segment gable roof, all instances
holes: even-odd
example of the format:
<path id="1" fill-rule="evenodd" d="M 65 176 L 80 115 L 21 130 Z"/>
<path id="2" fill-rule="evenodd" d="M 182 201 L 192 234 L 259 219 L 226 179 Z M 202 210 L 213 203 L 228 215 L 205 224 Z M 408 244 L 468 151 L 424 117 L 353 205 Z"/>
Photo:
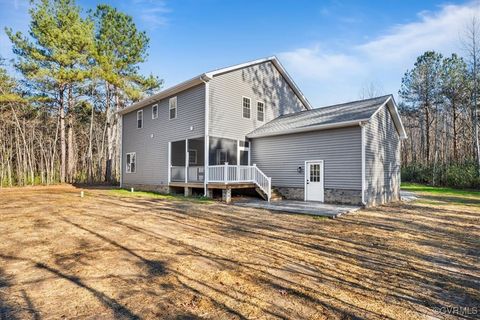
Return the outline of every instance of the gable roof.
<path id="1" fill-rule="evenodd" d="M 402 139 L 406 139 L 406 133 L 404 128 L 395 102 L 392 95 L 387 95 L 369 99 L 356 101 L 340 104 L 284 115 L 273 120 L 247 134 L 247 138 L 254 138 L 286 134 L 300 132 L 320 130 L 343 127 L 359 125 L 369 121 L 383 106 L 387 105 L 391 114 L 398 132 Z"/>
<path id="2" fill-rule="evenodd" d="M 277 69 L 290 86 L 294 92 L 307 109 L 312 109 L 311 105 L 279 61 L 277 57 L 274 56 L 270 57 L 259 59 L 211 71 L 201 74 L 195 77 L 171 87 L 168 88 L 135 103 L 117 112 L 120 114 L 125 114 L 156 102 L 162 99 L 176 94 L 180 92 L 211 80 L 215 76 L 266 62 L 271 62 Z"/>

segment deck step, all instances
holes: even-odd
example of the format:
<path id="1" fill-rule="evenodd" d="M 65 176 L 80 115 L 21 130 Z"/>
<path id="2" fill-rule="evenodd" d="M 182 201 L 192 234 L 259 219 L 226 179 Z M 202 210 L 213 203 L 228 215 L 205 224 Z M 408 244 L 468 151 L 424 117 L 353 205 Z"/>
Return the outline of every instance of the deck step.
<path id="1" fill-rule="evenodd" d="M 271 195 L 271 201 L 279 201 L 284 200 L 284 197 L 277 188 L 272 188 Z"/>
<path id="2" fill-rule="evenodd" d="M 283 195 L 275 188 L 272 188 L 270 201 L 280 201 L 284 199 Z M 258 187 L 255 188 L 255 189 L 260 196 L 265 200 L 268 200 L 268 197 L 265 192 Z"/>

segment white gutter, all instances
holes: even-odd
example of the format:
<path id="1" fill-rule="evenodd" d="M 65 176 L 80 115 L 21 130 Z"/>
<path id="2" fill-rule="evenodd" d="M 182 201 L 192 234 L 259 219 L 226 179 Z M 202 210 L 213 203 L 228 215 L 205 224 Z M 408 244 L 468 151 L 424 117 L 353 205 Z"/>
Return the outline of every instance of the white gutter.
<path id="1" fill-rule="evenodd" d="M 364 119 L 347 121 L 329 124 L 317 125 L 310 126 L 290 129 L 273 132 L 254 134 L 253 135 L 247 134 L 247 138 L 256 138 L 273 136 L 305 132 L 323 130 L 337 128 L 353 126 L 362 125 L 362 123 L 370 121 L 368 117 Z"/>
<path id="2" fill-rule="evenodd" d="M 205 73 L 199 76 L 183 82 L 176 85 L 146 98 L 135 103 L 123 109 L 118 111 L 119 114 L 125 114 L 136 110 L 153 103 L 157 102 L 162 99 L 176 94 L 177 93 L 203 83 L 205 79 L 210 79 Z"/>

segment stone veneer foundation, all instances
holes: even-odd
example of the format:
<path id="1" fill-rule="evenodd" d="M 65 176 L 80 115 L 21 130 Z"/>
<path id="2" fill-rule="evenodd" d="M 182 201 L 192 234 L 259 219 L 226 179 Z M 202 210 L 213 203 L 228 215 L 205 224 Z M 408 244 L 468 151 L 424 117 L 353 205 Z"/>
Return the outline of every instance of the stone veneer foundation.
<path id="1" fill-rule="evenodd" d="M 329 203 L 336 203 L 356 205 L 362 205 L 362 201 L 361 190 L 334 189 L 326 188 L 324 190 L 324 202 Z M 275 187 L 284 197 L 285 199 L 294 200 L 304 200 L 304 188 L 292 187 Z"/>
<path id="2" fill-rule="evenodd" d="M 126 184 L 122 185 L 122 188 L 129 189 L 134 188 L 134 190 L 145 191 L 157 192 L 163 194 L 167 194 L 171 191 L 170 190 L 169 186 L 165 185 L 156 185 L 136 184 Z"/>

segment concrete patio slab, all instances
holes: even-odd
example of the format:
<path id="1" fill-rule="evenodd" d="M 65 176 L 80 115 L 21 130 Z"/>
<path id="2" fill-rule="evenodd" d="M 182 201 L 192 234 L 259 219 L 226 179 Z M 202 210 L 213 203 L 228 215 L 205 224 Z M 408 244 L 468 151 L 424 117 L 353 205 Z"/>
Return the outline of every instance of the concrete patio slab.
<path id="1" fill-rule="evenodd" d="M 401 200 L 405 202 L 410 202 L 418 199 L 418 197 L 415 193 L 407 191 L 405 191 L 401 190 L 400 194 L 401 196 Z"/>
<path id="2" fill-rule="evenodd" d="M 246 200 L 242 200 L 234 203 L 236 206 L 247 207 L 263 209 L 288 213 L 303 214 L 322 216 L 333 218 L 335 218 L 341 215 L 359 210 L 360 206 L 341 205 L 335 204 L 327 204 L 319 202 L 309 202 L 289 200 L 274 201 L 270 202 L 258 199 L 250 199 Z"/>

